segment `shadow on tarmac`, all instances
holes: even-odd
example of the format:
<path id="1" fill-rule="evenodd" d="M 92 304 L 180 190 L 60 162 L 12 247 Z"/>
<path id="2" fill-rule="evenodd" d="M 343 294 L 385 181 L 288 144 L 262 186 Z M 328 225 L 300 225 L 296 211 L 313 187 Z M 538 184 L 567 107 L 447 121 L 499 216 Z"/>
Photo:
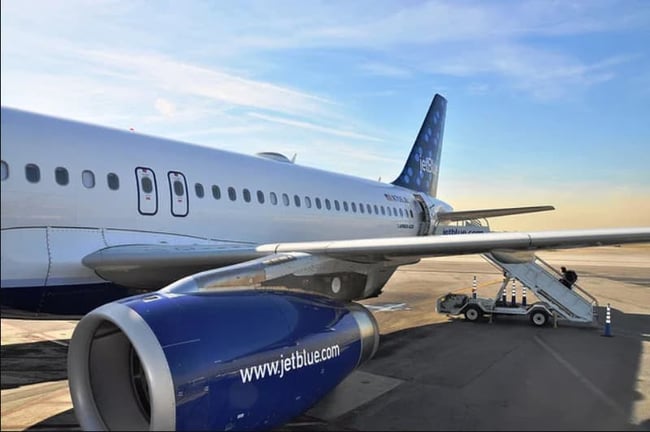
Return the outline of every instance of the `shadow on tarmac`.
<path id="1" fill-rule="evenodd" d="M 648 430 L 650 418 L 637 425 L 630 423 L 635 402 L 645 396 L 636 391 L 642 349 L 641 341 L 646 340 L 650 319 L 647 315 L 626 314 L 612 309 L 612 338 L 602 337 L 603 327 L 571 326 L 565 323 L 539 328 L 531 326 L 528 320 L 499 317 L 491 324 L 487 322 L 471 323 L 456 319 L 381 335 L 380 347 L 374 358 L 359 369 L 369 373 L 403 380 L 399 386 L 329 422 L 303 415 L 275 430 L 282 431 L 311 430 Z M 42 381 L 66 378 L 66 348 L 49 342 L 2 347 L 3 369 L 3 389 Z M 73 412 L 69 410 L 34 425 L 28 430 L 80 430 Z M 42 359 L 42 373 L 21 370 L 25 357 Z M 4 383 L 7 369 L 14 376 L 24 376 L 21 382 Z M 604 321 L 605 311 L 599 310 L 599 318 Z"/>
<path id="2" fill-rule="evenodd" d="M 635 401 L 645 397 L 636 390 L 642 351 L 643 329 L 649 329 L 648 316 L 613 312 L 613 338 L 602 337 L 603 328 L 570 326 L 562 323 L 557 327 L 533 328 L 526 319 L 499 316 L 491 325 L 486 322 L 470 323 L 461 319 L 404 330 L 382 336 L 379 350 L 372 361 L 361 367 L 366 372 L 401 379 L 404 383 L 390 392 L 336 419 L 336 423 L 359 430 L 640 430 L 644 427 L 631 423 Z"/>
<path id="3" fill-rule="evenodd" d="M 2 390 L 14 388 L 38 383 L 63 380 L 67 379 L 67 347 L 51 341 L 40 341 L 36 342 L 2 345 L 1 349 L 2 367 L 2 377 L 1 386 Z M 69 340 L 59 340 L 58 342 L 67 344 Z"/>
<path id="4" fill-rule="evenodd" d="M 74 409 L 69 409 L 34 425 L 26 429 L 28 431 L 50 431 L 55 430 L 78 431 L 82 430 L 79 425 L 74 413 Z"/>

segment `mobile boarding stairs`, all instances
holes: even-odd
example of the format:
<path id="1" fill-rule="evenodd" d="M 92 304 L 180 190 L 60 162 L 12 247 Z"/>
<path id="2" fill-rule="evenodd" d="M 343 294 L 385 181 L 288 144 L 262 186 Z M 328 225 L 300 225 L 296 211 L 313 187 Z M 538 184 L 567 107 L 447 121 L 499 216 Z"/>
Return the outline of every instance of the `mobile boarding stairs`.
<path id="1" fill-rule="evenodd" d="M 565 320 L 570 322 L 595 325 L 597 316 L 595 309 L 598 305 L 596 298 L 574 283 L 569 290 L 560 280 L 561 274 L 535 254 L 530 260 L 521 260 L 512 255 L 487 253 L 482 255 L 487 261 L 503 271 L 504 279 L 495 299 L 478 297 L 474 288 L 471 296 L 463 294 L 448 294 L 438 299 L 436 307 L 438 312 L 453 315 L 463 314 L 468 321 L 478 321 L 482 316 L 509 315 L 528 316 L 533 325 L 544 326 L 552 320 Z M 540 301 L 530 304 L 526 303 L 525 288 L 530 289 Z M 516 303 L 515 279 L 521 283 L 523 294 L 520 303 Z M 512 281 L 512 296 L 507 299 L 506 292 L 509 281 Z"/>

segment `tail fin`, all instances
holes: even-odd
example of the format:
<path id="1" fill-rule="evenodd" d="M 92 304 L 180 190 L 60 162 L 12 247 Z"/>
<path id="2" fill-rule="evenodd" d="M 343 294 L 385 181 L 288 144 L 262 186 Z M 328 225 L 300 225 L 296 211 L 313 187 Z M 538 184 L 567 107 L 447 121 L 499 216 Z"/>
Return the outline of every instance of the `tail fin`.
<path id="1" fill-rule="evenodd" d="M 447 101 L 442 95 L 436 94 L 428 111 L 403 170 L 399 176 L 392 184 L 428 194 L 432 197 L 436 197 L 443 136 Z"/>

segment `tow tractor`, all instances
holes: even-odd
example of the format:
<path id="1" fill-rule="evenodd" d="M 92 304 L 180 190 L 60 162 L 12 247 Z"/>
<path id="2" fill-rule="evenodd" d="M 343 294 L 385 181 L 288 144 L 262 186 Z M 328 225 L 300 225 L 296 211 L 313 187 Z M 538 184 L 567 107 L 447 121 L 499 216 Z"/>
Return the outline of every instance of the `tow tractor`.
<path id="1" fill-rule="evenodd" d="M 471 295 L 450 293 L 439 298 L 436 305 L 437 312 L 452 315 L 464 315 L 466 320 L 476 322 L 484 316 L 507 315 L 528 316 L 532 324 L 540 327 L 548 324 L 552 320 L 566 320 L 571 322 L 595 324 L 597 300 L 575 283 L 569 290 L 560 280 L 560 273 L 540 258 L 534 255 L 530 260 L 518 261 L 505 254 L 488 253 L 481 255 L 497 268 L 503 270 L 504 280 L 495 298 L 477 297 L 475 290 Z M 530 289 L 540 301 L 527 305 L 525 293 L 526 288 Z M 515 280 L 520 282 L 523 288 L 521 303 L 516 302 Z M 512 281 L 512 295 L 509 302 L 506 296 L 507 286 Z"/>

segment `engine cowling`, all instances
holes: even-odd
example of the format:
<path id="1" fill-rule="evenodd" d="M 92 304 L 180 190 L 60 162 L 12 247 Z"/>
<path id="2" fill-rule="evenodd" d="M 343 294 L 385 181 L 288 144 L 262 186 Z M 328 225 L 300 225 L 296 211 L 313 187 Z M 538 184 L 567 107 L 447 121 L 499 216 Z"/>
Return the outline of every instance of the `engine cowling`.
<path id="1" fill-rule="evenodd" d="M 244 290 L 201 294 L 156 293 L 138 296 L 101 306 L 84 317 L 76 327 L 70 343 L 68 358 L 69 385 L 76 415 L 84 430 L 174 430 L 236 430 L 269 429 L 284 423 L 308 409 L 339 383 L 352 371 L 375 353 L 379 340 L 378 328 L 373 316 L 363 306 L 353 303 L 343 303 L 321 296 L 284 291 L 265 291 Z"/>

